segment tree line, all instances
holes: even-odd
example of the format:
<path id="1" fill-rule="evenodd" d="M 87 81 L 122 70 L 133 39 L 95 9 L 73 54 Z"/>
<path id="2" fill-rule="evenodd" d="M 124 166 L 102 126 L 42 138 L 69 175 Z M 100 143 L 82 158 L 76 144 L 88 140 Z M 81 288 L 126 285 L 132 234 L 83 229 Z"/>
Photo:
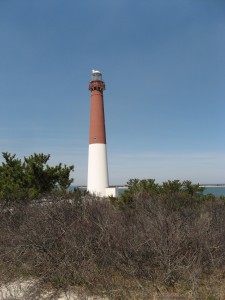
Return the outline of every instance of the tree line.
<path id="1" fill-rule="evenodd" d="M 56 189 L 65 191 L 73 181 L 70 177 L 71 172 L 74 170 L 74 165 L 68 166 L 60 164 L 51 167 L 48 163 L 51 154 L 46 155 L 42 153 L 40 154 L 35 153 L 27 157 L 22 160 L 16 157 L 16 154 L 11 154 L 7 152 L 2 152 L 3 161 L 0 167 L 0 201 L 5 205 L 10 205 L 19 201 L 28 201 L 42 195 L 50 192 Z"/>

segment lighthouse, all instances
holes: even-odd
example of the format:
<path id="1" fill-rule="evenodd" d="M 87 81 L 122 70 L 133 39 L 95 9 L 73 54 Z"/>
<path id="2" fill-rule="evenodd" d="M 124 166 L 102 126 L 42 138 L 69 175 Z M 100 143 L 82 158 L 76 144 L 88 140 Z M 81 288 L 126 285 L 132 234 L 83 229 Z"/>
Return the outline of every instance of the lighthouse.
<path id="1" fill-rule="evenodd" d="M 108 174 L 107 152 L 106 141 L 105 119 L 104 114 L 104 105 L 103 92 L 105 89 L 105 84 L 102 78 L 101 72 L 96 70 L 92 70 L 92 75 L 91 80 L 89 84 L 89 89 L 91 93 L 90 116 L 89 146 L 88 157 L 88 169 L 87 190 L 90 192 L 102 197 L 106 196 L 106 192 L 109 185 Z"/>

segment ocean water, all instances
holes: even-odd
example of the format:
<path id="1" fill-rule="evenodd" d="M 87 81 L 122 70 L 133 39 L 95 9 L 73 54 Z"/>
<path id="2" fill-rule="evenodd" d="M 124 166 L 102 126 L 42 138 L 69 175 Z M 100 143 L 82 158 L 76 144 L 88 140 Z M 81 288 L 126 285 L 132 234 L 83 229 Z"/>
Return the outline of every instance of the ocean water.
<path id="1" fill-rule="evenodd" d="M 225 196 L 225 186 L 206 186 L 203 192 L 204 195 L 211 194 L 215 195 L 216 196 Z"/>

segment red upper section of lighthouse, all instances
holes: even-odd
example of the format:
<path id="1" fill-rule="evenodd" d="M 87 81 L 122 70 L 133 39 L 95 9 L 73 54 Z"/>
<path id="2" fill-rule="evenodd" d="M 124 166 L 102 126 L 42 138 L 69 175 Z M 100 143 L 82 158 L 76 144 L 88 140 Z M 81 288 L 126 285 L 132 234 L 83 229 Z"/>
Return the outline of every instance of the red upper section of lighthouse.
<path id="1" fill-rule="evenodd" d="M 99 81 L 91 81 L 89 84 L 89 89 L 90 91 L 97 90 L 103 92 L 104 89 L 105 91 L 105 83 L 103 81 L 97 80 Z"/>
<path id="2" fill-rule="evenodd" d="M 90 123 L 90 127 L 89 144 L 99 143 L 104 144 L 106 144 L 105 121 L 104 116 L 104 111 L 103 92 L 105 89 L 105 84 L 102 80 L 102 74 L 98 71 L 94 71 L 93 69 L 92 74 L 92 80 L 89 84 L 89 89 L 91 92 L 91 104 Z"/>

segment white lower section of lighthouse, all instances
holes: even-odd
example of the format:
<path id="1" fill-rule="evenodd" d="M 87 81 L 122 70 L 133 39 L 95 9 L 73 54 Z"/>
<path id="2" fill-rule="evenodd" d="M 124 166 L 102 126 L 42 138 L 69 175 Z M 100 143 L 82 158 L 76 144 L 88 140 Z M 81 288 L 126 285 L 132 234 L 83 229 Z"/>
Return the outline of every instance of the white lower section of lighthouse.
<path id="1" fill-rule="evenodd" d="M 98 196 L 102 197 L 106 195 L 106 188 L 109 186 L 108 173 L 107 155 L 106 144 L 99 144 L 95 143 L 97 144 L 89 144 L 88 166 L 88 172 L 87 189 L 90 193 L 94 193 Z"/>

